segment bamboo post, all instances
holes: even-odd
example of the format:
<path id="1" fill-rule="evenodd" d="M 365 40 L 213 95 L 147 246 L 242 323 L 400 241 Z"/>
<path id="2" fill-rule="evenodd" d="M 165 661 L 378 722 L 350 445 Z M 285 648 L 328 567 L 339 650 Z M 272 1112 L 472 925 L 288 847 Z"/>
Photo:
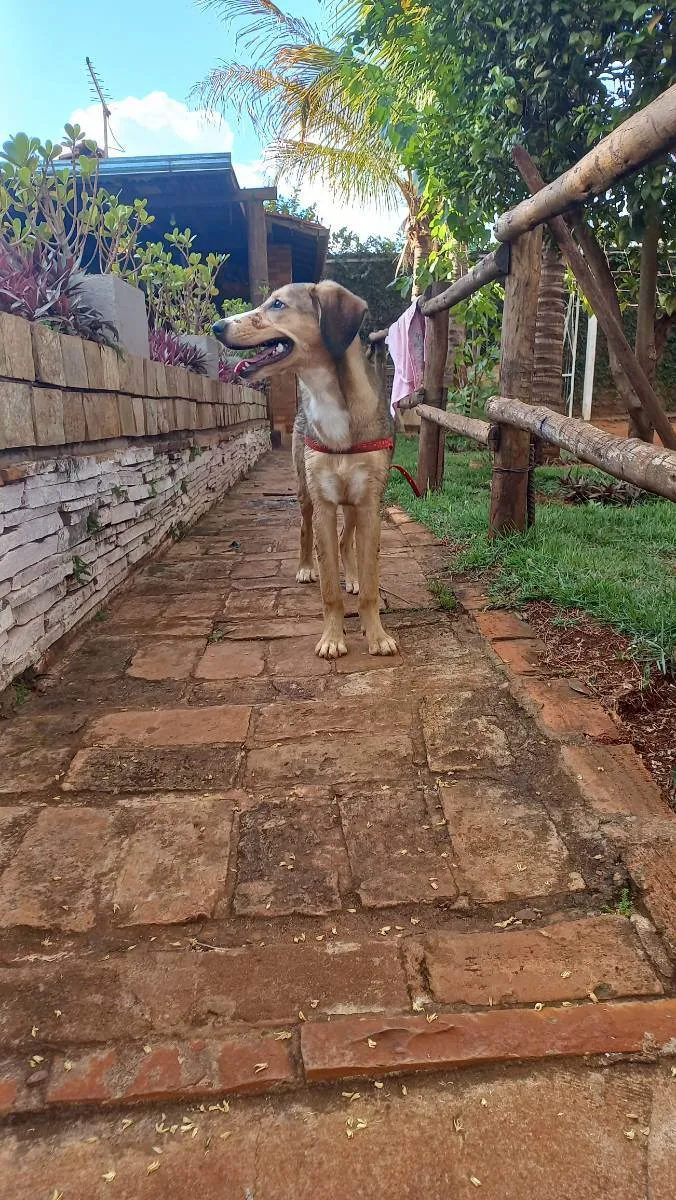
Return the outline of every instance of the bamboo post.
<path id="1" fill-rule="evenodd" d="M 542 227 L 519 237 L 512 245 L 510 273 L 506 281 L 501 340 L 500 395 L 518 398 L 526 402 L 532 398 L 535 332 L 542 243 Z M 501 424 L 499 442 L 493 462 L 489 535 L 495 537 L 507 532 L 525 530 L 527 526 L 527 497 L 530 450 L 530 435 L 525 431 Z"/>
<path id="2" fill-rule="evenodd" d="M 449 314 L 447 308 L 426 319 L 426 337 L 423 394 L 424 404 L 440 410 L 445 407 L 444 375 L 448 349 L 448 334 Z M 418 460 L 418 486 L 423 495 L 428 489 L 436 491 L 441 489 L 443 478 L 443 454 L 444 436 L 438 425 L 424 419 L 421 423 Z M 436 284 L 435 292 L 441 291 L 444 285 Z"/>
<path id="3" fill-rule="evenodd" d="M 575 242 L 566 222 L 561 216 L 554 216 L 548 222 L 551 232 L 575 276 L 581 290 L 589 302 L 606 336 L 609 348 L 614 352 L 644 411 L 657 431 L 664 445 L 672 449 L 676 448 L 676 434 L 661 405 L 660 400 L 627 341 L 622 328 L 606 301 L 602 288 Z M 524 147 L 515 147 L 512 153 L 516 166 L 530 190 L 538 196 L 547 188 L 537 167 Z"/>

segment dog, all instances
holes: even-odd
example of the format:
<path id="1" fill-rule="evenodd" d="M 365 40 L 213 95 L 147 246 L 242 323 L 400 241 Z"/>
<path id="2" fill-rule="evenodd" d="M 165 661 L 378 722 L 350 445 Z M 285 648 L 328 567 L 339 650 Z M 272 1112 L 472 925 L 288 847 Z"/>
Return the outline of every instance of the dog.
<path id="1" fill-rule="evenodd" d="M 340 587 L 339 552 L 343 564 L 346 591 L 359 594 L 359 616 L 371 655 L 393 655 L 398 646 L 381 624 L 379 586 L 380 507 L 394 448 L 394 424 L 387 402 L 380 396 L 373 373 L 364 356 L 358 334 L 368 304 L 332 280 L 315 284 L 288 284 L 274 291 L 257 309 L 217 321 L 212 328 L 215 336 L 231 349 L 259 348 L 257 354 L 240 362 L 235 370 L 242 382 L 293 370 L 299 378 L 301 400 L 293 431 L 292 447 L 301 515 L 300 558 L 296 581 L 303 583 L 315 581 L 313 543 L 317 554 L 323 611 L 323 631 L 315 650 L 319 657 L 333 659 L 346 654 L 343 602 Z M 339 541 L 337 523 L 337 506 L 343 507 L 343 528 Z"/>

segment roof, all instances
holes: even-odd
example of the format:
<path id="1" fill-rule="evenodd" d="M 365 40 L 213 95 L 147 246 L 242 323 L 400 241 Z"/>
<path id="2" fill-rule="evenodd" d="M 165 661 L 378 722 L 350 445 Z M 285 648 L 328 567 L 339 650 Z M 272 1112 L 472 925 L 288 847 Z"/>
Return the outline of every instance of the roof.
<path id="1" fill-rule="evenodd" d="M 136 199 L 147 198 L 149 212 L 156 220 L 143 232 L 143 240 L 159 240 L 172 228 L 190 228 L 194 236 L 194 249 L 203 254 L 211 252 L 228 254 L 228 260 L 220 276 L 224 296 L 248 295 L 248 221 L 246 201 L 260 201 L 274 197 L 277 190 L 269 188 L 240 188 L 229 152 L 159 156 L 119 156 L 100 161 L 99 172 L 102 186 L 119 194 L 122 202 L 129 204 Z M 330 232 L 322 226 L 293 217 L 267 212 L 266 217 L 269 244 L 289 244 L 291 249 L 293 277 L 296 282 L 313 282 L 321 278 Z"/>
<path id="2" fill-rule="evenodd" d="M 232 165 L 231 153 L 227 152 L 204 154 L 190 154 L 163 156 L 117 156 L 101 160 L 99 166 L 99 173 L 102 178 L 124 176 L 151 176 L 159 174 L 177 174 L 193 172 L 219 172 L 231 177 L 234 182 L 234 191 L 239 189 Z"/>

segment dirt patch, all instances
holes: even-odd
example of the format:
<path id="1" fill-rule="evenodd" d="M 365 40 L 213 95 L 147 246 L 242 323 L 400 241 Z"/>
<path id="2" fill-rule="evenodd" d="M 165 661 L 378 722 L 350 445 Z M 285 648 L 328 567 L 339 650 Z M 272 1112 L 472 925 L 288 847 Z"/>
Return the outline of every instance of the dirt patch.
<path id="1" fill-rule="evenodd" d="M 561 611 L 554 605 L 544 602 L 535 602 L 525 606 L 524 615 L 547 647 L 539 666 L 555 675 L 574 674 L 608 711 L 618 715 L 630 735 L 630 739 L 668 801 L 676 808 L 676 680 L 653 671 L 647 680 L 641 664 L 628 656 L 629 640 L 606 626 L 598 624 L 586 614 L 578 610 Z"/>

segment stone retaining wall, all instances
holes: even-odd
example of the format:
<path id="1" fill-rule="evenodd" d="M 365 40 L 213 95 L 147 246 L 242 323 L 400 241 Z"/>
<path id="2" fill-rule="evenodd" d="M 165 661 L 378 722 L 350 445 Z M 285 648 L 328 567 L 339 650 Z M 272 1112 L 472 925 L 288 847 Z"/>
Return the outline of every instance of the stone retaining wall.
<path id="1" fill-rule="evenodd" d="M 147 556 L 168 536 L 177 537 L 247 471 L 271 445 L 266 400 L 260 393 L 107 349 L 0 313 L 0 689 L 39 660 L 58 639 L 100 608 L 106 596 L 125 579 L 133 565 Z"/>

